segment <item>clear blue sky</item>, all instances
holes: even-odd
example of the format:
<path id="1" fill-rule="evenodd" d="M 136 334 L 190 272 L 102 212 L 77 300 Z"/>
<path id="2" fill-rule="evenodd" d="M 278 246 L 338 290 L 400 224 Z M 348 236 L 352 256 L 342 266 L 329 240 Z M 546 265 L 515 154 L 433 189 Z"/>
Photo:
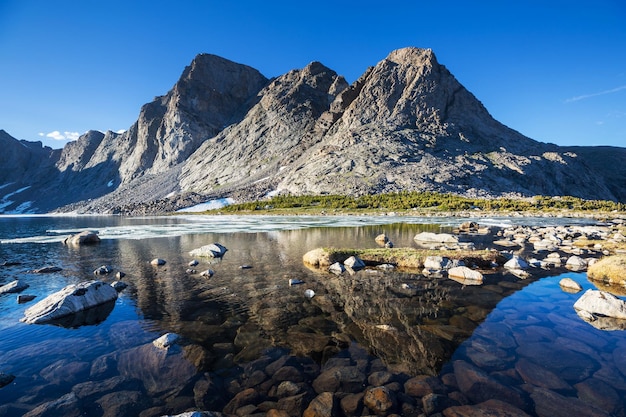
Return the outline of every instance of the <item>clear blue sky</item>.
<path id="1" fill-rule="evenodd" d="M 561 145 L 605 145 L 626 146 L 626 4 L 625 0 L 513 1 L 498 0 L 404 1 L 198 1 L 126 0 L 120 1 L 0 0 L 0 128 L 19 139 L 38 140 L 57 148 L 63 146 L 67 137 L 90 130 L 125 130 L 136 121 L 141 106 L 168 91 L 197 53 L 211 53 L 254 67 L 269 78 L 318 60 L 346 77 L 350 83 L 394 49 L 409 46 L 432 48 L 438 58 L 486 107 L 496 119 L 531 138 Z"/>

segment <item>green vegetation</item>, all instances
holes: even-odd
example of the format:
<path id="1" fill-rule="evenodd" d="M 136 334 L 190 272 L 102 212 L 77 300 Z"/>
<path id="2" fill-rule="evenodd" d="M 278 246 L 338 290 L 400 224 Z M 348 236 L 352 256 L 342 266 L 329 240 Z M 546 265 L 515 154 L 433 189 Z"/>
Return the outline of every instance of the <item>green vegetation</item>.
<path id="1" fill-rule="evenodd" d="M 557 197 L 537 196 L 532 198 L 522 199 L 505 198 L 487 199 L 469 198 L 451 194 L 443 194 L 432 192 L 401 192 L 397 193 L 366 195 L 357 197 L 338 195 L 332 195 L 276 196 L 268 200 L 235 204 L 216 210 L 225 213 L 257 212 L 262 211 L 276 214 L 305 213 L 318 213 L 331 211 L 357 211 L 361 212 L 386 210 L 391 211 L 401 211 L 416 210 L 434 212 L 476 210 L 510 212 L 583 211 L 614 212 L 626 212 L 626 204 L 611 201 L 589 200 L 573 197 Z"/>
<path id="2" fill-rule="evenodd" d="M 462 260 L 468 265 L 476 266 L 482 268 L 490 268 L 492 262 L 503 262 L 503 259 L 499 253 L 495 251 L 483 250 L 435 250 L 411 248 L 376 248 L 356 249 L 320 248 L 311 251 L 303 257 L 305 263 L 318 267 L 326 267 L 335 262 L 342 262 L 350 256 L 356 256 L 368 263 L 381 264 L 390 263 L 402 268 L 423 268 L 424 260 L 429 256 L 440 256 L 449 258 Z"/>

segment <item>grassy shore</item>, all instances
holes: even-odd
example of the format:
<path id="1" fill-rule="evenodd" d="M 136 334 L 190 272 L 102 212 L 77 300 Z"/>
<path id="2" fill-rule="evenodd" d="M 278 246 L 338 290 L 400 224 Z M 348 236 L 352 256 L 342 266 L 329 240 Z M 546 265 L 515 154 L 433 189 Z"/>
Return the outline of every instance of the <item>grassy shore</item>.
<path id="1" fill-rule="evenodd" d="M 490 199 L 469 198 L 451 194 L 442 194 L 430 192 L 403 192 L 399 193 L 368 195 L 357 197 L 337 195 L 297 196 L 287 195 L 273 197 L 267 200 L 235 204 L 205 212 L 209 214 L 223 213 L 230 214 L 320 215 L 329 214 L 347 214 L 378 215 L 392 212 L 397 215 L 478 216 L 487 214 L 536 216 L 541 215 L 568 216 L 576 217 L 599 216 L 612 217 L 616 215 L 626 215 L 626 204 L 612 201 L 586 200 L 574 197 L 551 197 L 539 196 L 521 199 L 504 198 Z"/>
<path id="2" fill-rule="evenodd" d="M 335 262 L 342 262 L 350 256 L 357 256 L 366 263 L 381 264 L 388 263 L 393 264 L 401 268 L 419 269 L 423 268 L 425 259 L 429 256 L 440 256 L 464 261 L 466 265 L 475 266 L 479 268 L 490 268 L 493 262 L 502 262 L 503 258 L 498 252 L 486 250 L 435 250 L 411 248 L 377 248 L 355 249 L 319 248 L 307 253 L 303 259 L 305 263 L 318 267 L 326 267 Z"/>

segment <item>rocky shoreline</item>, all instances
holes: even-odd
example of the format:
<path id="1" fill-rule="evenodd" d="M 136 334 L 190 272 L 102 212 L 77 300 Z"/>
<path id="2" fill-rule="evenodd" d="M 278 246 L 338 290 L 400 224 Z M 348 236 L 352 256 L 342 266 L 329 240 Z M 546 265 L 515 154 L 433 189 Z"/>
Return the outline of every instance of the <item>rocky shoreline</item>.
<path id="1" fill-rule="evenodd" d="M 27 417 L 55 415 L 80 416 L 86 410 L 101 416 L 136 415 L 143 417 L 170 415 L 185 410 L 207 416 L 354 416 L 358 415 L 401 416 L 522 416 L 625 415 L 626 365 L 621 354 L 626 345 L 613 345 L 590 332 L 596 329 L 581 318 L 573 323 L 552 310 L 541 313 L 554 325 L 554 333 L 512 334 L 499 323 L 482 323 L 495 304 L 539 278 L 570 270 L 584 271 L 598 259 L 621 255 L 626 248 L 623 219 L 599 226 L 526 227 L 520 226 L 491 230 L 488 236 L 502 257 L 493 265 L 467 264 L 485 276 L 480 284 L 459 286 L 447 277 L 453 264 L 440 256 L 418 266 L 426 282 L 438 282 L 436 286 L 417 287 L 412 281 L 406 282 L 390 259 L 365 260 L 366 268 L 345 267 L 341 275 L 328 274 L 326 262 L 316 267 L 325 287 L 301 306 L 321 311 L 326 319 L 319 318 L 305 326 L 303 321 L 291 325 L 284 338 L 290 348 L 257 346 L 256 337 L 261 330 L 244 323 L 229 323 L 236 332 L 235 342 L 212 346 L 212 353 L 185 338 L 158 346 L 149 340 L 143 345 L 106 354 L 92 363 L 59 364 L 55 369 L 74 369 L 75 374 L 89 375 L 88 382 L 78 382 L 69 393 L 30 410 L 16 405 L 0 406 L 0 416 L 19 410 Z M 457 244 L 486 237 L 471 227 L 457 231 L 458 241 L 432 242 L 438 252 L 452 254 Z M 362 326 L 358 331 L 337 327 L 331 336 L 314 333 L 316 328 L 347 322 L 346 317 Z M 390 311 L 397 311 L 399 316 L 416 314 L 420 322 L 385 321 Z M 520 329 L 537 328 L 538 317 L 528 316 L 515 322 Z M 398 298 L 375 302 L 366 296 L 390 290 Z M 470 296 L 480 306 L 451 304 L 451 300 Z M 431 301 L 433 310 L 416 312 L 416 300 Z M 623 286 L 597 283 L 598 287 L 619 294 Z M 363 349 L 353 335 L 368 341 L 377 355 Z M 212 371 L 197 373 L 208 361 L 219 361 Z M 422 360 L 431 355 L 445 358 L 429 366 Z M 446 361 L 457 348 L 465 357 Z M 160 396 L 160 402 L 149 402 L 145 396 Z M 332 261 L 346 263 L 348 253 L 342 252 L 345 258 Z M 514 306 L 498 314 L 512 314 Z M 276 314 L 266 308 L 261 316 Z M 471 342 L 457 347 L 472 334 Z M 120 370 L 120 376 L 110 376 L 114 369 Z M 139 362 L 145 369 L 141 371 L 134 366 Z M 578 332 L 574 338 L 569 331 L 575 328 Z M 379 317 L 379 322 L 371 323 L 371 317 Z M 391 265 L 389 270 L 376 265 Z"/>

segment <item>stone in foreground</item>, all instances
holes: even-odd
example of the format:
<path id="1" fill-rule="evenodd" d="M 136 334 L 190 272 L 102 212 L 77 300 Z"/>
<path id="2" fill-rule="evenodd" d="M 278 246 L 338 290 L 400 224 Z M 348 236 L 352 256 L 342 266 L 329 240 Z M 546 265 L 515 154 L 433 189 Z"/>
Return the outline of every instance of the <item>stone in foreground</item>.
<path id="1" fill-rule="evenodd" d="M 31 324 L 37 324 L 49 322 L 114 300 L 117 298 L 117 292 L 112 286 L 100 281 L 90 281 L 77 284 L 72 284 L 55 293 L 50 295 L 36 304 L 25 310 L 25 315 L 20 321 Z"/>
<path id="2" fill-rule="evenodd" d="M 610 317 L 620 319 L 626 319 L 626 302 L 607 292 L 589 289 L 576 302 L 573 308 L 577 311 L 584 311 L 596 316 Z"/>

